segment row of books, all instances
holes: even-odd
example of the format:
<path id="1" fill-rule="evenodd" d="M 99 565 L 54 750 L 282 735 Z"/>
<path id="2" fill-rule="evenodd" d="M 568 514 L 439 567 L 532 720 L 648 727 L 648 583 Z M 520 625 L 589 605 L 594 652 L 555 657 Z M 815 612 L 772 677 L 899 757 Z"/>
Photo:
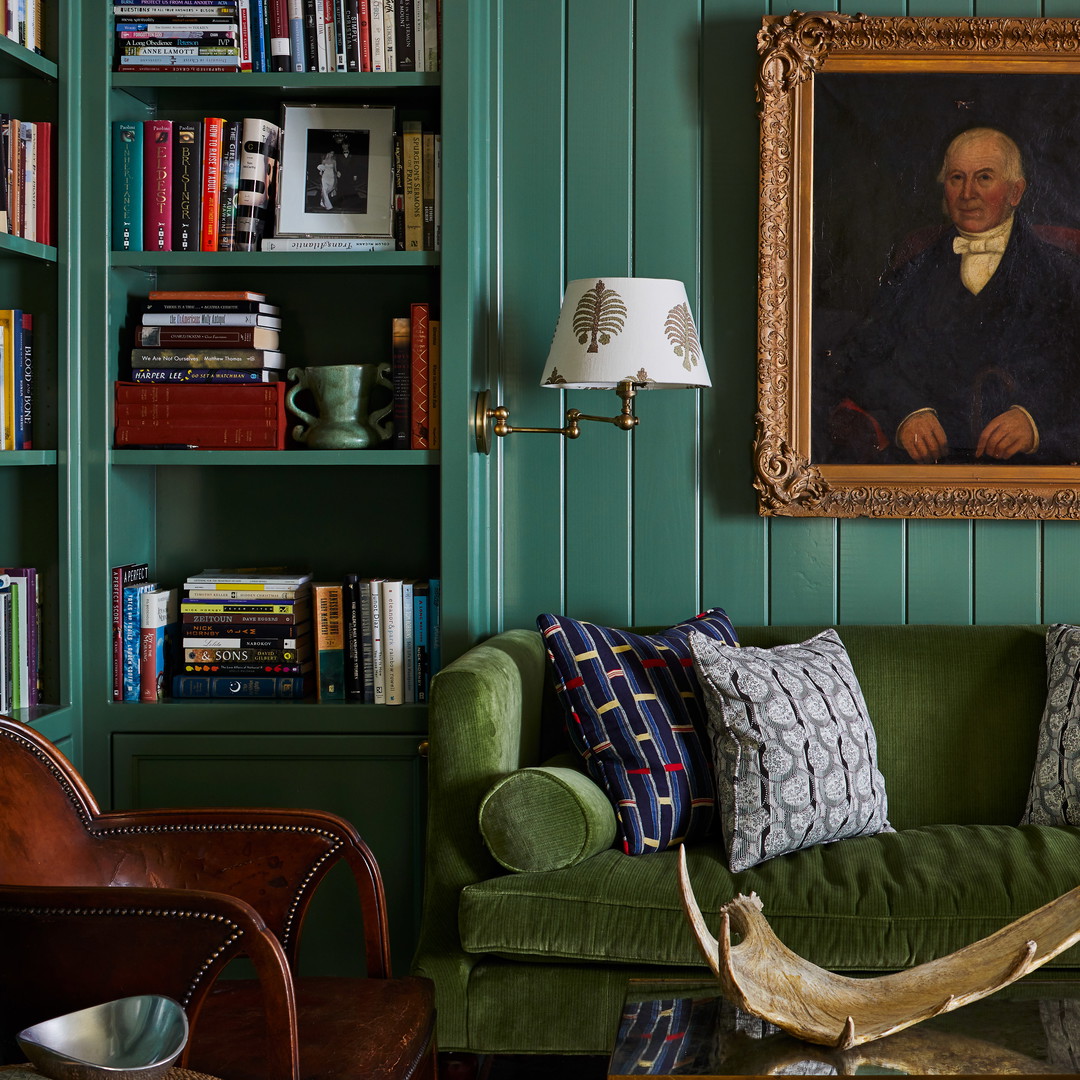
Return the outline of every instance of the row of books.
<path id="1" fill-rule="evenodd" d="M 163 3 L 115 3 L 116 71 L 355 72 L 420 72 L 440 70 L 441 0 L 169 0 Z"/>
<path id="2" fill-rule="evenodd" d="M 43 7 L 42 0 L 7 0 L 0 15 L 2 22 L 2 32 L 6 37 L 40 55 L 44 38 L 43 17 Z"/>
<path id="3" fill-rule="evenodd" d="M 321 703 L 349 701 L 391 705 L 427 702 L 431 678 L 440 668 L 441 580 L 418 581 L 407 579 L 363 578 L 350 572 L 341 583 L 322 582 L 313 584 L 316 658 L 316 696 Z"/>
<path id="4" fill-rule="evenodd" d="M 281 134 L 279 125 L 259 118 L 230 120 L 211 116 L 199 121 L 150 120 L 112 122 L 112 199 L 111 238 L 114 251 L 257 251 L 273 213 L 273 197 Z"/>
<path id="5" fill-rule="evenodd" d="M 320 702 L 351 702 L 394 705 L 428 701 L 431 677 L 440 666 L 441 585 L 438 579 L 423 581 L 346 576 L 342 582 L 313 582 L 311 572 L 293 572 L 278 568 L 248 570 L 213 568 L 191 574 L 178 589 L 151 582 L 147 563 L 136 563 L 112 568 L 113 617 L 113 700 L 155 702 L 171 698 L 300 698 L 313 695 Z"/>
<path id="6" fill-rule="evenodd" d="M 0 713 L 10 715 L 12 711 L 40 704 L 42 683 L 40 657 L 41 592 L 36 568 L 14 567 L 0 567 Z"/>
<path id="7" fill-rule="evenodd" d="M 53 124 L 47 121 L 22 121 L 6 113 L 0 113 L 0 232 L 54 246 Z"/>
<path id="8" fill-rule="evenodd" d="M 0 450 L 27 450 L 33 448 L 33 314 L 16 309 L 0 309 Z"/>
<path id="9" fill-rule="evenodd" d="M 424 301 L 411 304 L 409 316 L 395 317 L 392 321 L 393 433 L 391 444 L 394 449 L 436 450 L 441 448 L 441 321 L 430 317 L 430 305 Z"/>

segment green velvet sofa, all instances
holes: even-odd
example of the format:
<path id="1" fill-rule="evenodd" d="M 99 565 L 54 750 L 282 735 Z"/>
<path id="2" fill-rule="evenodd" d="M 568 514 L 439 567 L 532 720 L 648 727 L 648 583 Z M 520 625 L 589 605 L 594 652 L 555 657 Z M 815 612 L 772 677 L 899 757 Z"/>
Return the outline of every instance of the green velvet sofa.
<path id="1" fill-rule="evenodd" d="M 734 893 L 756 891 L 780 940 L 822 967 L 853 973 L 878 973 L 924 962 L 984 936 L 1080 883 L 1080 829 L 1017 825 L 1025 806 L 1046 690 L 1044 626 L 839 626 L 874 722 L 894 833 L 847 839 L 771 859 L 739 874 L 729 873 L 717 841 L 688 845 L 688 866 L 699 901 L 710 919 Z M 479 828 L 479 811 L 485 796 L 501 777 L 545 761 L 563 727 L 557 703 L 546 685 L 546 656 L 539 633 L 519 629 L 498 635 L 449 664 L 434 680 L 430 709 L 429 803 L 423 924 L 414 970 L 436 982 L 439 1049 L 494 1053 L 605 1053 L 612 1045 L 629 977 L 700 976 L 704 965 L 682 914 L 674 850 L 631 857 L 611 847 L 555 871 L 513 873 L 493 860 Z M 568 820 L 540 809 L 527 822 L 532 857 L 548 843 L 565 848 Z M 802 640 L 822 627 L 737 627 L 742 644 L 766 646 Z M 1080 945 L 1063 953 L 1047 970 L 1080 969 Z"/>

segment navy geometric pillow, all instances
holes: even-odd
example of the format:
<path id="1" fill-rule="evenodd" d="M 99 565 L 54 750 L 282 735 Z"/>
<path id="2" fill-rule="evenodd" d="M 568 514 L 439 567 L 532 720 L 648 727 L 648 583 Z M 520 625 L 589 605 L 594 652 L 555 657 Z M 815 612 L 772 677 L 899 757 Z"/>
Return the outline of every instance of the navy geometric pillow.
<path id="1" fill-rule="evenodd" d="M 646 636 L 549 614 L 539 615 L 536 624 L 544 637 L 558 697 L 564 708 L 571 743 L 583 758 L 589 775 L 606 791 L 615 809 L 623 851 L 631 855 L 660 851 L 679 843 L 709 835 L 714 820 L 715 798 L 710 755 L 707 751 L 706 719 L 687 637 L 694 631 L 731 646 L 739 643 L 724 610 L 715 608 L 655 635 Z"/>

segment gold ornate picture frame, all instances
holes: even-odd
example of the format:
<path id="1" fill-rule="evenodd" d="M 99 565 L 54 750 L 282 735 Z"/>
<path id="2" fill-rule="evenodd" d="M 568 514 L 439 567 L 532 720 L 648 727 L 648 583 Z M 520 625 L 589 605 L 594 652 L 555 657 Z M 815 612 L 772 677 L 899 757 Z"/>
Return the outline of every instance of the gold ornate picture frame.
<path id="1" fill-rule="evenodd" d="M 759 510 L 764 515 L 851 517 L 1080 519 L 1080 19 L 879 17 L 796 13 L 766 17 L 758 36 L 761 120 L 758 348 L 758 405 L 754 454 Z"/>

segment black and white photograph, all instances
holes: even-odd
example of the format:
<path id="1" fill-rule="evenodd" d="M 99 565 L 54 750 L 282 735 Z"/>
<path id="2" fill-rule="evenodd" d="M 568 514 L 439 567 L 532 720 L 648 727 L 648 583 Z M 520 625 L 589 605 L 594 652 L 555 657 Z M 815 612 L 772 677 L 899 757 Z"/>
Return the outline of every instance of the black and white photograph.
<path id="1" fill-rule="evenodd" d="M 282 118 L 283 138 L 276 230 L 278 236 L 392 236 L 392 184 L 394 113 L 393 107 L 349 106 L 284 105 Z"/>

